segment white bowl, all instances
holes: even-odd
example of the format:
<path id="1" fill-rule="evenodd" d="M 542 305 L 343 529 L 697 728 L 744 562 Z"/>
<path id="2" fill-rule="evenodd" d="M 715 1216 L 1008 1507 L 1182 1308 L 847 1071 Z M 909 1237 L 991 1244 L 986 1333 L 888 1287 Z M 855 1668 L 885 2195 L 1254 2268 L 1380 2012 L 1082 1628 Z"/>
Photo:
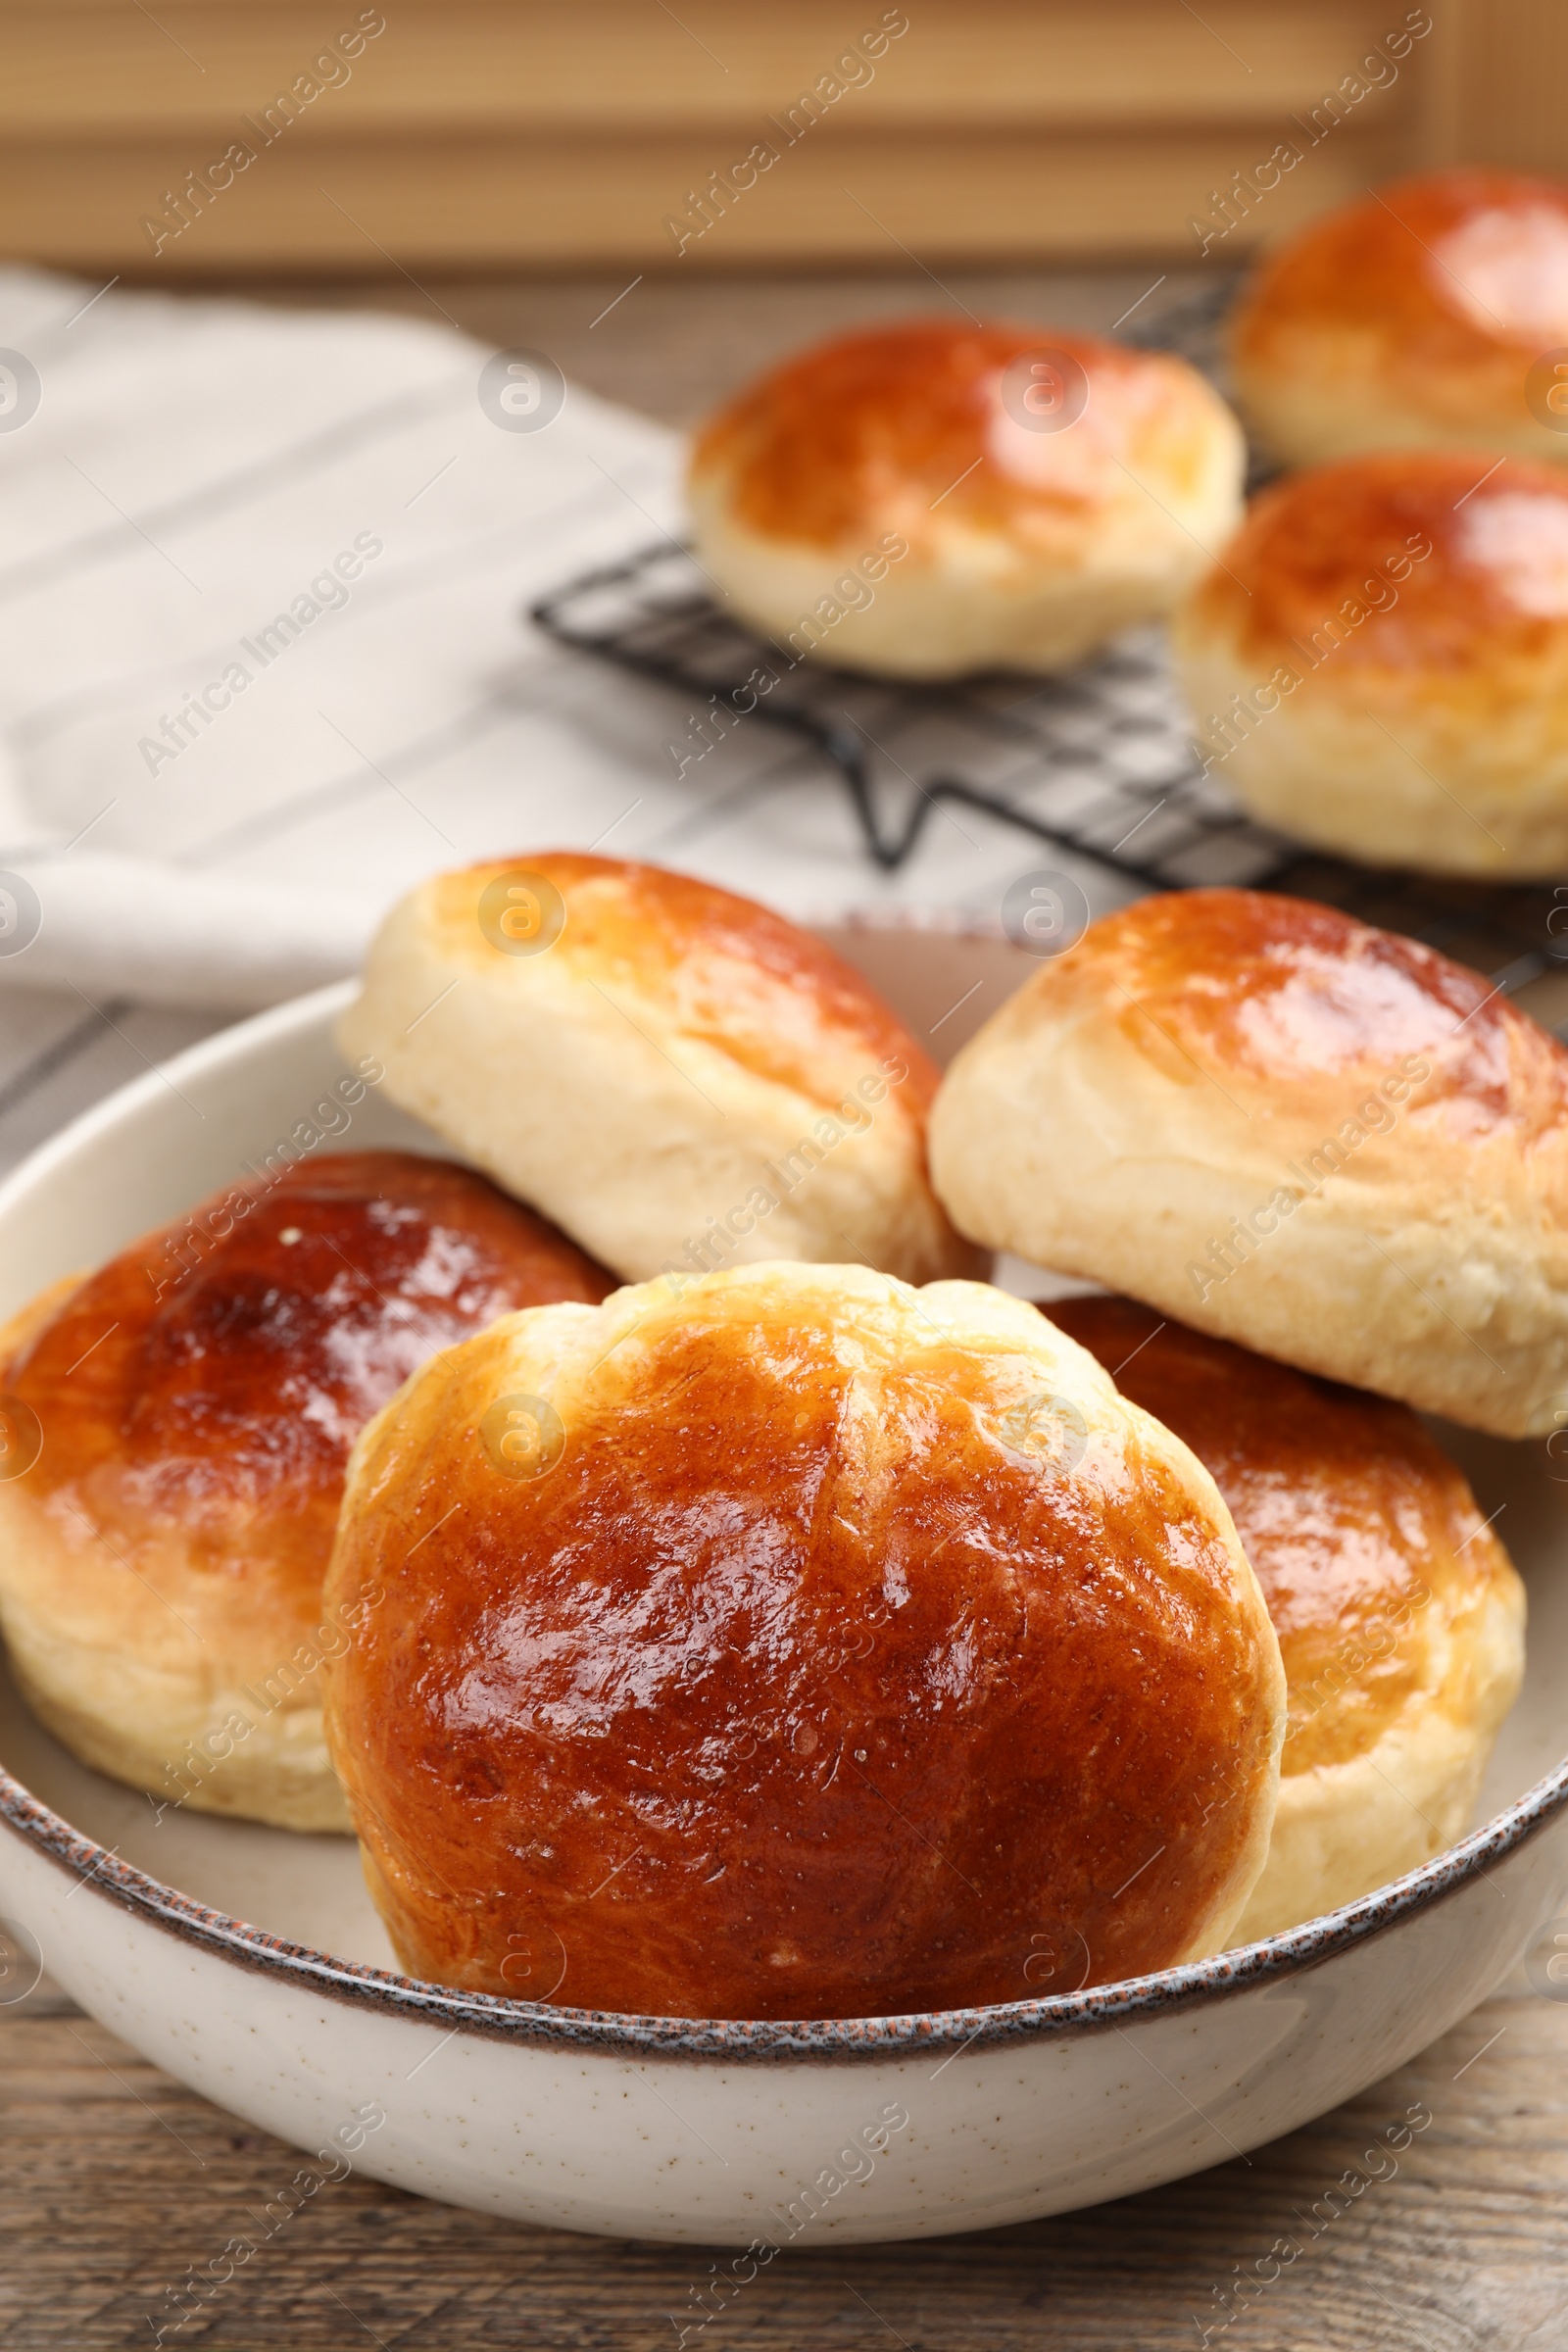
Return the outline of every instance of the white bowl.
<path id="1" fill-rule="evenodd" d="M 0 1710 L 0 1916 L 81 2004 L 156 2063 L 222 2106 L 311 2151 L 349 2141 L 365 2171 L 414 2191 L 544 2225 L 757 2249 L 719 2270 L 739 2282 L 789 2241 L 888 2239 L 997 2226 L 1118 2196 L 1181 2176 L 1282 2133 L 1365 2087 L 1452 2025 L 1519 1959 L 1568 1886 L 1568 1502 L 1544 1449 L 1443 1432 L 1489 1512 L 1506 1504 L 1504 1531 L 1531 1592 L 1530 1670 L 1486 1784 L 1486 1827 L 1420 1871 L 1289 1936 L 1154 1977 L 994 2009 L 844 2022 L 743 2024 L 623 2017 L 461 1994 L 402 1977 L 364 1888 L 353 1844 L 167 1811 L 74 1762 L 6 1690 Z M 0 1193 L 0 1311 L 8 1312 L 56 1275 L 98 1261 L 223 1183 L 290 1132 L 342 1070 L 331 1024 L 348 991 L 333 988 L 240 1024 L 120 1092 L 41 1151 Z M 1029 966 L 1007 945 L 931 929 L 874 927 L 833 935 L 932 1042 L 951 1051 Z M 372 1094 L 333 1145 L 441 1148 Z"/>

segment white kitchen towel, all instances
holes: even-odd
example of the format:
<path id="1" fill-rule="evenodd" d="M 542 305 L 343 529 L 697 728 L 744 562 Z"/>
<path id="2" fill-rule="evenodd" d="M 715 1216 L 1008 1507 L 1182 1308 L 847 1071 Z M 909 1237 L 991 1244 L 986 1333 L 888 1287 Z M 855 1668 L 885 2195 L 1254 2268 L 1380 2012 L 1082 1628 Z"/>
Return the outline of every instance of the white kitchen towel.
<path id="1" fill-rule="evenodd" d="M 513 429 L 550 380 L 480 401 L 486 351 L 439 324 L 107 292 L 21 270 L 1 274 L 0 471 L 0 864 L 21 882 L 0 887 L 0 979 L 217 1007 L 262 1004 L 352 967 L 378 911 L 423 870 L 486 849 L 590 839 L 628 809 L 647 762 L 564 718 L 584 667 L 519 628 L 519 608 L 564 573 L 658 536 L 677 520 L 673 436 L 573 389 L 541 429 Z"/>
<path id="2" fill-rule="evenodd" d="M 976 816 L 934 818 L 917 857 L 895 878 L 869 866 L 841 790 L 799 742 L 754 722 L 682 774 L 670 752 L 693 716 L 675 695 L 561 649 L 522 617 L 540 592 L 680 529 L 678 436 L 549 375 L 509 380 L 497 356 L 440 323 L 105 290 L 18 269 L 0 276 L 0 983 L 215 1011 L 263 1004 L 353 968 L 380 912 L 426 871 L 490 854 L 594 845 L 678 863 L 805 916 L 889 900 L 994 907 L 1029 851 L 1011 829 Z"/>

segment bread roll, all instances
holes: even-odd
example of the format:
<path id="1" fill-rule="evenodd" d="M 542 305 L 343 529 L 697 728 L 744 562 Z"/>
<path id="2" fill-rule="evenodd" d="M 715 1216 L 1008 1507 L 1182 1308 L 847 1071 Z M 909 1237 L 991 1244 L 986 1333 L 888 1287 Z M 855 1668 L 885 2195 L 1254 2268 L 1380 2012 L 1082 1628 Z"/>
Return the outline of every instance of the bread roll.
<path id="1" fill-rule="evenodd" d="M 1291 465 L 1310 465 L 1367 450 L 1440 444 L 1568 460 L 1568 372 L 1554 373 L 1553 361 L 1568 348 L 1568 185 L 1555 179 L 1492 169 L 1450 168 L 1405 177 L 1314 220 L 1264 260 L 1234 313 L 1230 336 L 1233 380 L 1248 419 L 1260 439 Z"/>
<path id="2" fill-rule="evenodd" d="M 1174 638 L 1185 690 L 1212 769 L 1259 818 L 1299 839 L 1363 861 L 1472 875 L 1556 875 L 1568 866 L 1568 471 L 1463 452 L 1369 455 L 1290 478 L 1257 499 L 1244 526 L 1178 614 Z"/>
<path id="3" fill-rule="evenodd" d="M 1518 1692 L 1523 1671 L 1524 1587 L 1461 1475 L 1407 1408 L 1300 1374 L 1122 1299 L 1094 1298 L 1052 1302 L 1046 1312 L 1110 1370 L 1120 1389 L 1190 1446 L 1215 1478 L 1265 1597 L 1282 1649 L 1290 1713 L 1268 1861 L 1233 1936 L 1238 1943 L 1269 1936 L 1335 1909 L 1417 1867 L 1466 1833 L 1496 1732 Z"/>
<path id="4" fill-rule="evenodd" d="M 389 915 L 369 952 L 363 994 L 340 1024 L 348 1052 L 381 1057 L 387 1093 L 626 1278 L 689 1277 L 733 1261 L 861 1258 L 910 1279 L 978 1270 L 977 1255 L 954 1234 L 925 1177 L 924 1120 L 938 1076 L 931 1060 L 858 973 L 812 936 L 755 903 L 656 866 L 566 853 L 544 853 L 443 874 L 421 885 Z"/>
<path id="5" fill-rule="evenodd" d="M 426 1358 L 513 1308 L 545 1300 L 602 1298 L 611 1280 L 564 1239 L 470 1171 L 411 1153 L 326 1153 L 221 1193 L 83 1280 L 60 1284 L 0 1338 L 0 1423 L 35 1432 L 41 1448 L 25 1474 L 0 1482 L 0 1616 L 20 1686 L 43 1722 L 85 1763 L 172 1803 L 309 1831 L 349 1826 L 321 1735 L 320 1664 L 347 1636 L 321 1595 L 350 1444 L 366 1421 Z"/>
<path id="6" fill-rule="evenodd" d="M 358 1826 L 369 1883 L 405 1968 L 422 1979 L 593 2009 L 704 2018 L 845 2017 L 1010 2001 L 1161 1968 L 1222 1947 L 1265 1857 L 1284 1717 L 1279 1648 L 1221 1499 L 1198 1461 L 1032 1308 L 981 1284 L 911 1288 L 864 1268 L 774 1264 L 621 1291 L 597 1310 L 563 1305 L 512 1316 L 430 1366 L 367 1430 L 353 1460 L 327 1603 L 355 1631 L 328 1670 L 328 1734 Z"/>
<path id="7" fill-rule="evenodd" d="M 934 1180 L 959 1227 L 984 1243 L 1129 1294 L 1204 1330 L 1303 1367 L 1508 1437 L 1547 1432 L 1568 1390 L 1568 1053 L 1481 976 L 1409 940 L 1363 925 L 1327 906 L 1270 894 L 1216 890 L 1154 895 L 1090 926 L 1075 950 L 1042 966 L 962 1050 L 945 1079 L 931 1122 Z"/>
<path id="8" fill-rule="evenodd" d="M 1025 325 L 979 325 L 946 318 L 865 328 L 804 353 L 745 389 L 709 423 L 696 442 L 688 491 L 699 561 L 744 619 L 776 643 L 787 666 L 802 659 L 891 677 L 945 678 L 992 668 L 1052 671 L 1073 664 L 1127 625 L 1162 615 L 1230 530 L 1239 513 L 1245 452 L 1234 416 L 1200 374 L 1177 357 Z"/>

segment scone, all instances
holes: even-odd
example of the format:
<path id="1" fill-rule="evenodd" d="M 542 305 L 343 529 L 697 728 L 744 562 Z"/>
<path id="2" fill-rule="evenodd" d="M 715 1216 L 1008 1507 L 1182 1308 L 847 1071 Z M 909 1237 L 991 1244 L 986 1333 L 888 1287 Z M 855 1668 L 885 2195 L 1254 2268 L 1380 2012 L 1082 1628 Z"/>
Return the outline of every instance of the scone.
<path id="1" fill-rule="evenodd" d="M 1277 1642 L 1223 1502 L 1197 1459 L 1031 1307 L 982 1284 L 909 1287 L 864 1268 L 773 1264 L 620 1292 L 597 1309 L 562 1305 L 514 1315 L 432 1364 L 369 1426 L 355 1451 L 326 1597 L 352 1634 L 327 1670 L 327 1732 L 361 1838 L 368 1878 L 404 1966 L 420 1979 L 592 2009 L 698 2018 L 849 2017 L 1025 1999 L 1170 1966 L 1222 1948 L 1262 1866 L 1274 1806 L 1285 1691 Z"/>
<path id="2" fill-rule="evenodd" d="M 1568 183 L 1491 168 L 1447 168 L 1396 180 L 1310 222 L 1264 260 L 1232 316 L 1231 370 L 1243 410 L 1259 438 L 1289 464 L 1309 465 L 1371 449 L 1445 444 L 1562 461 L 1568 458 L 1568 372 L 1553 367 L 1568 351 Z"/>
<path id="3" fill-rule="evenodd" d="M 787 665 L 801 659 L 895 678 L 948 678 L 985 669 L 1060 670 L 1130 624 L 1162 616 L 1231 529 L 1239 514 L 1245 453 L 1236 419 L 1203 378 L 1181 359 L 1081 335 L 939 318 L 861 329 L 797 356 L 741 392 L 700 433 L 691 462 L 688 498 L 700 564 L 741 616 L 775 643 Z"/>
<path id="4" fill-rule="evenodd" d="M 956 1235 L 928 1186 L 924 1119 L 938 1077 L 930 1057 L 858 973 L 816 938 L 755 903 L 656 865 L 546 851 L 432 877 L 392 910 L 370 948 L 362 995 L 339 1024 L 349 1054 L 378 1055 L 389 1095 L 628 1280 L 664 1273 L 676 1283 L 742 1261 L 859 1259 L 911 1280 L 979 1271 L 979 1256 Z"/>
<path id="5" fill-rule="evenodd" d="M 363 1425 L 424 1360 L 513 1309 L 542 1301 L 602 1299 L 612 1280 L 564 1239 L 471 1171 L 413 1153 L 325 1153 L 220 1194 L 83 1280 L 59 1285 L 0 1337 L 5 1412 L 38 1433 L 39 1450 L 26 1474 L 0 1484 L 0 1618 L 20 1686 L 41 1719 L 85 1763 L 172 1803 L 310 1831 L 349 1827 L 321 1733 L 321 1665 L 350 1632 L 321 1599 L 349 1446 Z"/>
<path id="6" fill-rule="evenodd" d="M 1173 630 L 1180 673 L 1205 761 L 1257 817 L 1296 838 L 1360 861 L 1481 876 L 1551 876 L 1568 869 L 1568 471 L 1462 451 L 1366 455 L 1290 478 L 1257 498 L 1245 524 L 1182 608 Z"/>
<path id="7" fill-rule="evenodd" d="M 1233 1934 L 1237 1943 L 1275 1934 L 1346 1904 L 1415 1868 L 1465 1834 L 1495 1735 L 1520 1688 L 1524 1658 L 1525 1591 L 1493 1528 L 1485 1523 L 1463 1476 L 1405 1407 L 1298 1373 L 1120 1298 L 1055 1300 L 1045 1311 L 1103 1363 L 1122 1391 L 1184 1440 L 1214 1477 L 1264 1594 L 1282 1650 L 1290 1711 L 1268 1862 Z"/>
<path id="8" fill-rule="evenodd" d="M 933 1177 L 956 1223 L 974 1239 L 1145 1300 L 1183 1320 L 1285 1361 L 1507 1437 L 1549 1431 L 1568 1389 L 1568 1052 L 1482 977 L 1410 940 L 1361 924 L 1328 906 L 1260 892 L 1210 890 L 1152 896 L 1092 925 L 1074 949 L 1040 968 L 957 1054 L 932 1112 Z"/>

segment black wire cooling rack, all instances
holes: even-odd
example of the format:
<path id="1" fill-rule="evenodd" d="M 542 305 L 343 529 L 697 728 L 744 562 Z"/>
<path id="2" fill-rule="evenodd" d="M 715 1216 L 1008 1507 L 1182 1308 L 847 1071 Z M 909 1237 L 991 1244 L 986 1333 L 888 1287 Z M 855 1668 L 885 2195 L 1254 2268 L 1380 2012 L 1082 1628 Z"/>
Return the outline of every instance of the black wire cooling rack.
<path id="1" fill-rule="evenodd" d="M 1311 853 L 1250 820 L 1198 761 L 1169 671 L 1163 632 L 1152 628 L 1124 639 L 1103 658 L 1054 679 L 997 676 L 933 687 L 879 681 L 804 664 L 727 616 L 690 552 L 667 540 L 563 585 L 533 606 L 529 618 L 564 647 L 602 660 L 685 699 L 692 756 L 738 725 L 781 728 L 813 748 L 844 782 L 869 858 L 886 871 L 904 864 L 943 804 L 979 812 L 1135 885 L 1162 889 L 1226 884 L 1276 890 L 1327 902 L 1364 920 L 1419 938 L 1515 991 L 1568 957 L 1551 918 L 1568 927 L 1568 902 L 1548 885 L 1491 885 L 1374 870 Z M 1219 381 L 1221 325 L 1234 278 L 1167 308 L 1127 337 L 1147 347 L 1176 350 Z M 775 682 L 759 694 L 759 672 Z M 1267 476 L 1255 461 L 1252 484 Z"/>

